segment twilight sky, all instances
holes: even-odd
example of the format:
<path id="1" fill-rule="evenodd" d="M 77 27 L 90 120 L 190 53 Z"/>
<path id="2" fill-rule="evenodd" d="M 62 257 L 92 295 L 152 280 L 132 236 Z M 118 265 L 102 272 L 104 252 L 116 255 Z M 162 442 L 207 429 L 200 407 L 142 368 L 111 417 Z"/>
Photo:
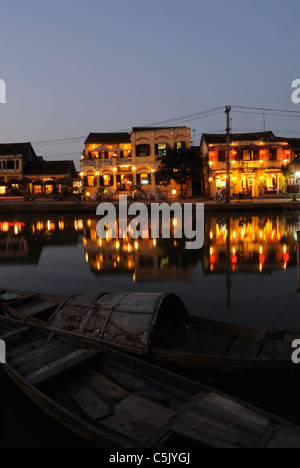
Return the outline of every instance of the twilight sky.
<path id="1" fill-rule="evenodd" d="M 1 0 L 0 57 L 0 79 L 5 80 L 7 88 L 7 104 L 0 104 L 0 142 L 31 141 L 37 154 L 49 159 L 73 159 L 77 166 L 85 137 L 91 132 L 128 130 L 132 127 L 151 124 L 228 105 L 299 111 L 299 115 L 271 116 L 265 111 L 265 128 L 281 136 L 300 137 L 300 104 L 296 105 L 291 102 L 291 82 L 300 76 L 299 34 L 300 0 L 96 0 Z M 180 121 L 173 124 L 191 126 L 198 144 L 202 132 L 225 132 L 225 113 L 221 113 L 209 117 Z M 252 131 L 264 131 L 263 114 L 231 112 L 233 132 Z M 63 139 L 70 141 L 54 143 Z"/>

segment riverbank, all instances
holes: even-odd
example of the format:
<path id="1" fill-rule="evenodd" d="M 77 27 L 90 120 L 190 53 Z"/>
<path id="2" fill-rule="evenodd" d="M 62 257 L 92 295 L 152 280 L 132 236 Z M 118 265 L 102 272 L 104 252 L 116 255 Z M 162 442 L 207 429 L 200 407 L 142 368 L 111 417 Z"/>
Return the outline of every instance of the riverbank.
<path id="1" fill-rule="evenodd" d="M 95 214 L 97 207 L 101 202 L 89 201 L 45 201 L 11 201 L 6 199 L 5 201 L 0 199 L 0 214 L 39 213 L 54 213 L 61 214 L 72 213 L 76 214 L 83 213 L 91 213 Z M 218 203 L 213 200 L 206 200 L 199 198 L 194 198 L 185 200 L 174 200 L 167 202 L 171 204 L 175 202 L 182 204 L 191 202 L 195 208 L 197 203 L 204 203 L 205 212 L 217 212 L 258 211 L 279 211 L 300 210 L 300 200 L 294 201 L 290 198 L 272 199 L 255 199 L 250 201 L 246 200 L 233 200 L 229 203 Z M 157 203 L 152 200 L 138 200 L 149 207 L 152 203 Z M 118 200 L 110 200 L 109 203 L 111 203 L 118 209 L 119 204 Z M 128 205 L 137 201 L 128 200 Z M 163 203 L 164 201 L 159 202 Z"/>

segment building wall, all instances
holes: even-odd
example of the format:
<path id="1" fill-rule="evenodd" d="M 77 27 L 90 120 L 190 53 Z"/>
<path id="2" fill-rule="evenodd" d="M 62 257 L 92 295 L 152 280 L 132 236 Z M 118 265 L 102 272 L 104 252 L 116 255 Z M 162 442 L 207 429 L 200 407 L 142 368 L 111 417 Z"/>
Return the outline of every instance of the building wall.
<path id="1" fill-rule="evenodd" d="M 106 189 L 111 192 L 126 192 L 131 194 L 132 189 L 136 186 L 141 186 L 146 195 L 154 197 L 156 192 L 155 173 L 158 167 L 156 149 L 158 144 L 168 144 L 171 148 L 178 142 L 184 141 L 187 147 L 191 146 L 190 128 L 183 127 L 181 128 L 170 128 L 142 130 L 137 129 L 131 133 L 131 143 L 120 142 L 111 144 L 100 141 L 96 143 L 85 145 L 85 153 L 81 160 L 81 170 L 80 174 L 83 179 L 87 188 L 88 196 L 92 198 L 96 193 L 99 188 L 109 181 Z M 124 150 L 124 158 L 120 158 L 120 152 L 110 152 L 105 160 L 103 152 L 92 151 L 99 146 L 103 146 L 111 148 L 118 146 Z M 179 194 L 178 189 L 173 182 L 166 190 L 165 196 L 169 198 L 176 198 Z M 138 156 L 137 145 L 147 145 L 147 153 L 143 156 Z M 137 194 L 142 194 L 137 190 Z"/>
<path id="2" fill-rule="evenodd" d="M 281 165 L 287 165 L 294 159 L 294 150 L 288 147 L 286 142 L 257 142 L 243 142 L 240 141 L 231 143 L 230 148 L 230 167 L 231 189 L 231 195 L 236 195 L 240 192 L 245 191 L 254 197 L 258 197 L 275 189 L 274 193 L 280 193 L 285 187 L 285 179 L 281 170 Z M 226 160 L 222 161 L 218 161 L 218 151 L 225 151 L 226 158 L 226 144 L 208 144 L 202 139 L 200 147 L 200 152 L 206 167 L 206 177 L 208 189 L 212 197 L 216 197 L 216 191 L 219 186 L 226 188 Z M 251 151 L 257 151 L 257 160 L 251 160 Z M 272 160 L 271 152 L 276 151 L 276 160 Z M 239 151 L 243 151 L 243 160 L 239 159 Z"/>

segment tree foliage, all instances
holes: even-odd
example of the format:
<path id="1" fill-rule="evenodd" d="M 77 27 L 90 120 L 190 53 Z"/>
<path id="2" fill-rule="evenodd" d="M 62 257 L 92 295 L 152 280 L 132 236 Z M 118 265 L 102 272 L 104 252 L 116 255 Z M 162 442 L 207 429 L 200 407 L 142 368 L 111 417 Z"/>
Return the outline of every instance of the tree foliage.
<path id="1" fill-rule="evenodd" d="M 176 147 L 172 148 L 168 147 L 165 155 L 159 156 L 156 158 L 159 163 L 159 168 L 156 173 L 156 178 L 158 183 L 164 185 L 169 185 L 172 179 L 181 187 L 181 198 L 183 194 L 183 186 L 187 185 L 198 178 L 200 173 L 200 157 L 199 152 L 195 147 L 190 148 L 182 147 L 178 148 Z"/>

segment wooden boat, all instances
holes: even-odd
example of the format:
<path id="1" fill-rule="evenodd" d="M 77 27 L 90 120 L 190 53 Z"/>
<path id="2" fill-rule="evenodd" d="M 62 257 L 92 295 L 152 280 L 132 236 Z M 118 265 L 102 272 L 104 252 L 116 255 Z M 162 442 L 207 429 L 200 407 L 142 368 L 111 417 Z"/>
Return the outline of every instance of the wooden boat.
<path id="1" fill-rule="evenodd" d="M 27 323 L 37 318 L 46 320 L 49 326 L 79 337 L 83 337 L 93 343 L 98 343 L 142 356 L 151 362 L 168 366 L 176 371 L 193 372 L 193 378 L 197 378 L 197 372 L 211 374 L 223 372 L 229 374 L 257 372 L 288 372 L 296 369 L 291 359 L 292 351 L 291 342 L 300 336 L 286 331 L 272 332 L 256 328 L 198 318 L 189 316 L 182 301 L 176 295 L 167 293 L 138 293 L 114 292 L 99 294 L 80 294 L 66 298 L 37 295 L 38 299 L 30 295 L 11 298 L 9 293 L 0 294 L 0 303 L 11 317 L 23 320 Z M 5 300 L 5 294 L 9 297 Z"/>
<path id="2" fill-rule="evenodd" d="M 24 326 L 24 322 L 0 316 L 0 339 L 6 342 L 6 363 L 1 365 L 14 383 L 39 407 L 58 422 L 78 436 L 96 447 L 109 448 L 145 448 L 176 449 L 185 447 L 246 448 L 300 448 L 300 428 L 294 425 L 202 385 L 116 350 L 70 335 L 44 324 L 30 323 Z"/>

